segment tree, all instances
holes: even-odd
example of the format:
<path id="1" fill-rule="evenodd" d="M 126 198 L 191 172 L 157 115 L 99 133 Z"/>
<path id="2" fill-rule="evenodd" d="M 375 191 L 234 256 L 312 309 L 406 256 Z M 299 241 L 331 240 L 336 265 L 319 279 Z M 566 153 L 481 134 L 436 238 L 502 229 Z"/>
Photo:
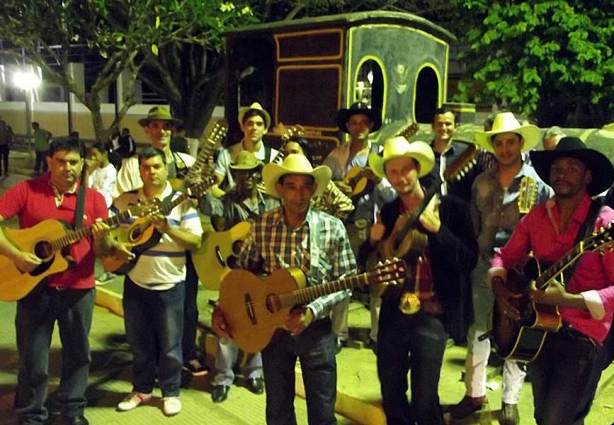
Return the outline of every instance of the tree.
<path id="1" fill-rule="evenodd" d="M 465 43 L 470 49 L 464 57 L 467 70 L 461 82 L 458 100 L 479 103 L 500 103 L 505 100 L 511 109 L 535 117 L 541 126 L 559 125 L 566 126 L 600 126 L 611 120 L 611 106 L 614 93 L 614 57 L 611 46 L 614 46 L 614 16 L 609 11 L 611 2 L 567 0 L 512 2 L 477 0 L 453 0 L 455 5 L 461 7 L 464 17 L 461 21 L 467 30 L 458 32 L 463 36 L 460 43 Z"/>

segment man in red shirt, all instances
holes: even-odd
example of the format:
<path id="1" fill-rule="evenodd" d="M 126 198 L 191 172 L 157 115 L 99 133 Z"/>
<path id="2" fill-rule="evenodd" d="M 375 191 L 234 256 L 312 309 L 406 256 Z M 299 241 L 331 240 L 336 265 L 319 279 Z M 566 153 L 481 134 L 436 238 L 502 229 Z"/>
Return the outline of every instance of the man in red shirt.
<path id="1" fill-rule="evenodd" d="M 91 326 L 94 301 L 94 264 L 95 254 L 109 254 L 114 247 L 112 240 L 108 236 L 108 226 L 98 221 L 107 217 L 107 209 L 103 195 L 92 189 L 84 189 L 85 196 L 82 221 L 76 218 L 83 156 L 79 143 L 69 138 L 53 141 L 46 159 L 49 172 L 38 178 L 20 182 L 8 190 L 0 199 L 0 223 L 18 215 L 20 228 L 28 228 L 48 219 L 60 220 L 73 226 L 80 221 L 84 227 L 91 225 L 93 237 L 84 237 L 70 245 L 69 255 L 73 265 L 63 272 L 48 276 L 32 291 L 18 302 L 15 322 L 17 343 L 20 358 L 15 403 L 20 424 L 43 424 L 47 418 L 48 412 L 45 406 L 48 382 L 48 358 L 54 325 L 57 320 L 62 339 L 62 368 L 60 385 L 53 397 L 54 404 L 61 412 L 63 418 L 69 425 L 87 425 L 88 421 L 83 415 L 86 402 L 85 393 L 91 360 L 88 336 Z M 22 272 L 30 272 L 44 262 L 35 253 L 23 251 L 8 240 L 4 233 L 0 231 L 0 254 L 10 259 Z"/>
<path id="2" fill-rule="evenodd" d="M 538 425 L 563 425 L 572 423 L 580 400 L 590 374 L 592 364 L 611 325 L 614 308 L 614 251 L 608 250 L 602 253 L 586 250 L 564 277 L 564 284 L 559 283 L 561 274 L 538 289 L 532 283 L 528 289 L 529 299 L 535 303 L 558 307 L 563 323 L 559 331 L 548 335 L 536 360 L 529 364 L 534 398 L 534 416 Z M 614 181 L 614 170 L 609 159 L 596 150 L 588 149 L 580 139 L 573 137 L 564 137 L 553 151 L 531 151 L 531 161 L 540 178 L 554 189 L 555 196 L 531 210 L 518 225 L 508 242 L 494 258 L 487 276 L 501 310 L 509 320 L 521 320 L 521 314 L 513 300 L 521 296 L 510 291 L 507 281 L 508 270 L 525 260 L 530 251 L 541 264 L 557 262 L 591 232 L 607 226 L 614 221 L 614 211 L 606 206 L 599 208 L 590 198 L 608 189 Z"/>

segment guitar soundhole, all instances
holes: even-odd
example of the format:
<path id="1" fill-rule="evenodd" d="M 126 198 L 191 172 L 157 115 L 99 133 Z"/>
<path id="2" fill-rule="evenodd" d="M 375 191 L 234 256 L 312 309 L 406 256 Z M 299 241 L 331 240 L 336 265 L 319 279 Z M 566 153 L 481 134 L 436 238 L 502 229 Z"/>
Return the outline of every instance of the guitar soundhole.
<path id="1" fill-rule="evenodd" d="M 34 252 L 37 257 L 44 261 L 48 260 L 53 256 L 54 252 L 51 245 L 48 241 L 44 241 L 36 244 L 35 249 L 34 247 Z"/>
<path id="2" fill-rule="evenodd" d="M 131 230 L 129 235 L 131 243 L 132 242 L 137 241 L 140 237 L 142 234 L 141 229 L 137 227 L 135 227 L 135 228 Z"/>
<path id="3" fill-rule="evenodd" d="M 243 241 L 242 240 L 238 240 L 232 243 L 232 253 L 236 256 L 238 255 L 242 247 L 243 243 Z"/>

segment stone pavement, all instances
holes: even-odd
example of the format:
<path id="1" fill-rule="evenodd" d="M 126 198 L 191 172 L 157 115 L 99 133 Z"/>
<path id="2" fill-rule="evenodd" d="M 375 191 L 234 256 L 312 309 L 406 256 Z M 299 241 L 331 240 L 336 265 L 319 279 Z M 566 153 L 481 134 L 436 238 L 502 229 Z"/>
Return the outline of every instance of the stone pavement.
<path id="1" fill-rule="evenodd" d="M 131 388 L 131 357 L 124 333 L 121 306 L 122 279 L 116 278 L 98 287 L 93 329 L 90 336 L 93 360 L 88 393 L 89 406 L 85 413 L 92 424 L 108 425 L 121 424 L 144 424 L 148 425 L 172 423 L 191 424 L 264 424 L 265 396 L 254 395 L 244 388 L 236 385 L 231 389 L 227 402 L 213 405 L 210 398 L 211 374 L 193 379 L 188 388 L 181 391 L 181 397 L 184 408 L 178 416 L 168 419 L 162 413 L 160 399 L 130 412 L 118 413 L 114 407 Z M 339 424 L 356 424 L 375 425 L 384 424 L 374 355 L 369 349 L 361 348 L 369 327 L 369 312 L 361 302 L 351 302 L 349 320 L 351 335 L 355 340 L 338 355 L 338 395 L 336 408 Z M 0 303 L 0 320 L 6 325 L 0 328 L 0 425 L 16 424 L 12 403 L 16 382 L 16 373 L 18 358 L 15 346 L 14 315 L 15 303 Z M 461 399 L 464 393 L 464 386 L 461 380 L 466 348 L 450 345 L 445 354 L 440 385 L 441 404 L 452 404 Z M 587 425 L 611 425 L 614 421 L 614 367 L 610 366 L 604 374 Z M 496 424 L 500 402 L 500 389 L 501 380 L 496 368 L 489 367 L 488 406 L 460 424 Z M 216 293 L 201 286 L 198 295 L 201 325 L 199 344 L 206 353 L 208 365 L 212 366 L 215 353 L 215 338 L 208 330 L 211 308 L 208 301 L 217 297 Z M 11 155 L 11 175 L 0 180 L 0 194 L 18 181 L 29 177 L 28 155 L 17 152 Z M 530 383 L 525 383 L 519 405 L 523 425 L 534 424 Z M 50 364 L 50 391 L 57 387 L 60 361 L 59 337 L 54 335 Z M 300 382 L 300 366 L 297 365 L 297 395 L 295 405 L 299 425 L 307 423 L 306 407 Z M 51 418 L 46 424 L 61 424 L 61 419 Z M 12 219 L 8 225 L 16 225 Z"/>

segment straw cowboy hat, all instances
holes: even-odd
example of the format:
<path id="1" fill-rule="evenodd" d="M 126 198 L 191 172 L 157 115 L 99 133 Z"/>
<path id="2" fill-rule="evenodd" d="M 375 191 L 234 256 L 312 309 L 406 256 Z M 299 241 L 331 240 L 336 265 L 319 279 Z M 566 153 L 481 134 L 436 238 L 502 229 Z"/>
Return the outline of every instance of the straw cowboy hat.
<path id="1" fill-rule="evenodd" d="M 541 132 L 537 126 L 529 124 L 521 125 L 512 112 L 502 112 L 495 115 L 491 131 L 478 131 L 475 135 L 476 143 L 489 152 L 494 153 L 494 148 L 492 142 L 494 136 L 498 134 L 510 132 L 520 134 L 524 141 L 523 152 L 529 151 L 533 148 L 540 142 Z"/>
<path id="2" fill-rule="evenodd" d="M 249 151 L 243 150 L 237 154 L 234 160 L 229 165 L 230 170 L 254 170 L 263 167 L 263 162 L 257 159 L 253 153 Z"/>
<path id="3" fill-rule="evenodd" d="M 370 133 L 377 131 L 381 127 L 382 121 L 382 114 L 380 110 L 372 108 L 365 104 L 357 101 L 356 103 L 352 104 L 349 109 L 338 109 L 335 120 L 338 127 L 342 132 L 349 133 L 347 126 L 347 123 L 352 115 L 362 114 L 368 116 L 373 124 Z"/>
<path id="4" fill-rule="evenodd" d="M 428 174 L 433 168 L 435 161 L 433 150 L 427 143 L 420 141 L 410 142 L 402 136 L 398 136 L 386 140 L 384 143 L 384 149 L 381 156 L 372 152 L 369 156 L 368 163 L 374 174 L 380 178 L 386 178 L 385 167 L 385 163 L 391 159 L 408 157 L 416 160 L 419 165 L 419 173 L 418 177 L 422 177 Z"/>
<path id="5" fill-rule="evenodd" d="M 150 109 L 146 118 L 141 118 L 143 119 L 138 120 L 138 124 L 144 127 L 146 126 L 153 120 L 170 121 L 174 125 L 179 125 L 182 121 L 178 119 L 173 118 L 167 108 L 162 106 L 155 106 Z"/>
<path id="6" fill-rule="evenodd" d="M 240 125 L 243 125 L 243 122 L 245 114 L 251 111 L 257 111 L 264 115 L 265 128 L 268 129 L 271 124 L 271 119 L 269 114 L 258 102 L 254 102 L 249 106 L 239 108 L 238 117 L 238 121 Z"/>
<path id="7" fill-rule="evenodd" d="M 550 151 L 534 151 L 530 152 L 531 163 L 539 176 L 546 184 L 550 185 L 550 171 L 552 163 L 556 158 L 565 157 L 569 157 L 577 159 L 583 162 L 592 173 L 592 181 L 588 184 L 587 189 L 588 193 L 592 196 L 597 195 L 610 188 L 614 180 L 614 168 L 611 162 L 605 155 L 598 151 L 586 147 L 582 140 L 576 137 L 564 137 L 559 142 L 555 149 Z"/>
<path id="8" fill-rule="evenodd" d="M 332 172 L 330 168 L 326 166 L 319 166 L 314 169 L 308 159 L 303 154 L 288 154 L 281 165 L 274 163 L 270 163 L 264 166 L 263 171 L 263 181 L 265 185 L 266 192 L 270 195 L 279 198 L 281 197 L 276 188 L 276 184 L 283 175 L 308 175 L 313 177 L 317 186 L 314 197 L 321 195 L 324 191 L 331 180 Z"/>

